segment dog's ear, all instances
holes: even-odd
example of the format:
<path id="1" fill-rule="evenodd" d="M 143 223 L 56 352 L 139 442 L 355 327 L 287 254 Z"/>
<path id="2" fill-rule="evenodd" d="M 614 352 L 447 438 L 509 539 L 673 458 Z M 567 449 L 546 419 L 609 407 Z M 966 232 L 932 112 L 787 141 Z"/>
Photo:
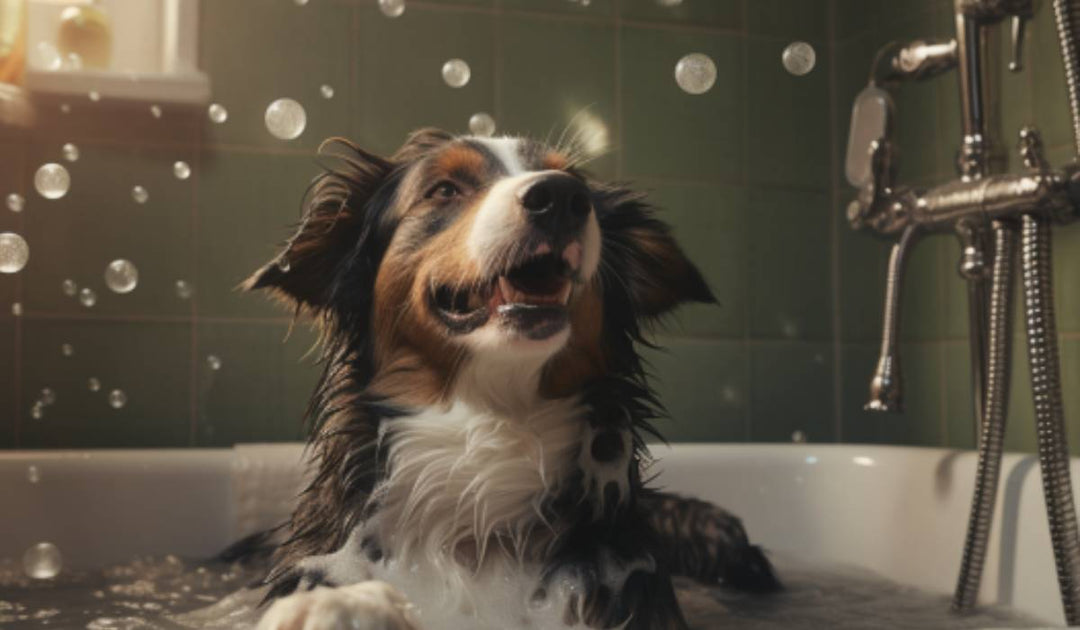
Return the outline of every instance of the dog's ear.
<path id="1" fill-rule="evenodd" d="M 638 317 L 655 318 L 686 302 L 716 303 L 715 298 L 698 268 L 692 263 L 675 241 L 668 226 L 654 217 L 652 209 L 644 202 L 644 195 L 621 189 L 601 189 L 597 195 L 597 212 L 603 238 L 603 257 L 607 272 L 619 276 L 605 282 L 624 289 L 631 306 Z"/>
<path id="2" fill-rule="evenodd" d="M 280 255 L 259 269 L 240 286 L 243 290 L 269 289 L 298 308 L 318 312 L 328 307 L 337 281 L 343 269 L 372 234 L 374 221 L 371 215 L 372 200 L 394 170 L 394 163 L 365 151 L 344 139 L 334 138 L 324 142 L 319 150 L 320 161 L 326 169 L 311 184 L 305 196 L 303 215 L 295 232 Z"/>

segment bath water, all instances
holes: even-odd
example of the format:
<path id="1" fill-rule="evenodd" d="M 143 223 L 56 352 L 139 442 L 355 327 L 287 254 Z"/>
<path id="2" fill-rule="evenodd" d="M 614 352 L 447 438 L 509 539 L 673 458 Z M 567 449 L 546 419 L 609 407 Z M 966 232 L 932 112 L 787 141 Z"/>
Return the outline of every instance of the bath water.
<path id="1" fill-rule="evenodd" d="M 33 580 L 24 575 L 21 562 L 15 559 L 0 560 L 0 629 L 44 628 L 102 630 L 188 630 L 193 628 L 252 629 L 257 620 L 258 593 L 242 588 L 262 576 L 264 567 L 188 561 L 172 556 L 141 559 L 95 571 L 65 571 L 52 580 Z M 802 628 L 856 629 L 959 628 L 1020 628 L 1046 626 L 1001 607 L 983 606 L 976 614 L 957 616 L 948 612 L 949 597 L 895 584 L 869 571 L 845 567 L 811 567 L 783 557 L 775 562 L 786 588 L 779 594 L 753 595 L 679 579 L 676 586 L 688 621 L 693 629 L 740 628 L 755 630 Z"/>

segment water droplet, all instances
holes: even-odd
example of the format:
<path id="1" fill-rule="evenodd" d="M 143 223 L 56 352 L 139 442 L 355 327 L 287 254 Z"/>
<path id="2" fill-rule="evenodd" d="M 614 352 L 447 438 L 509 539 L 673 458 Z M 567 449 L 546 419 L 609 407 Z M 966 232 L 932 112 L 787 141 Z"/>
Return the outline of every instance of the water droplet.
<path id="1" fill-rule="evenodd" d="M 108 404 L 115 409 L 123 408 L 127 402 L 127 396 L 121 389 L 113 389 L 108 396 Z"/>
<path id="2" fill-rule="evenodd" d="M 99 379 L 95 377 L 89 377 L 87 384 L 89 391 L 94 392 L 100 391 L 101 387 L 101 383 Z"/>
<path id="3" fill-rule="evenodd" d="M 40 401 L 36 401 L 33 405 L 31 409 L 30 414 L 31 418 L 35 420 L 41 420 L 44 416 L 44 404 Z"/>
<path id="4" fill-rule="evenodd" d="M 96 304 L 97 298 L 96 292 L 89 288 L 83 288 L 79 293 L 79 300 L 82 305 L 87 308 L 91 308 Z"/>
<path id="5" fill-rule="evenodd" d="M 65 143 L 62 148 L 62 154 L 65 159 L 70 162 L 76 162 L 79 158 L 79 150 L 77 146 L 71 143 Z"/>
<path id="6" fill-rule="evenodd" d="M 88 94 L 89 99 L 94 102 L 97 102 L 101 100 L 101 96 L 99 92 L 95 91 L 90 91 Z"/>
<path id="7" fill-rule="evenodd" d="M 37 44 L 35 48 L 35 54 L 34 65 L 39 68 L 48 71 L 57 71 L 61 69 L 62 65 L 62 57 L 54 45 L 50 42 L 42 41 Z"/>
<path id="8" fill-rule="evenodd" d="M 228 112 L 226 108 L 219 104 L 215 103 L 208 106 L 208 116 L 211 121 L 217 124 L 225 123 L 228 118 Z"/>
<path id="9" fill-rule="evenodd" d="M 805 443 L 807 439 L 806 434 L 801 430 L 795 430 L 791 435 L 791 439 L 793 443 Z"/>
<path id="10" fill-rule="evenodd" d="M 297 101 L 287 98 L 280 98 L 271 103 L 266 110 L 264 118 L 266 126 L 271 135 L 283 140 L 295 139 L 304 131 L 306 124 L 306 113 L 303 107 Z"/>
<path id="11" fill-rule="evenodd" d="M 176 161 L 173 166 L 173 172 L 176 178 L 182 180 L 186 180 L 190 177 L 191 171 L 190 167 L 185 161 Z"/>
<path id="12" fill-rule="evenodd" d="M 34 182 L 35 188 L 41 196 L 47 199 L 57 199 L 63 197 L 68 191 L 70 187 L 70 176 L 66 168 L 59 164 L 53 163 L 45 163 L 35 172 Z"/>
<path id="13" fill-rule="evenodd" d="M 35 484 L 39 483 L 41 477 L 39 468 L 35 465 L 29 465 L 27 471 L 27 478 L 30 483 Z"/>
<path id="14" fill-rule="evenodd" d="M 123 259 L 118 259 L 111 262 L 106 268 L 104 275 L 105 282 L 109 289 L 116 293 L 123 294 L 128 293 L 136 288 L 138 281 L 138 271 L 134 264 L 127 260 Z"/>
<path id="15" fill-rule="evenodd" d="M 708 56 L 700 53 L 691 53 L 680 59 L 675 67 L 675 76 L 677 84 L 687 93 L 696 95 L 703 94 L 713 87 L 717 76 L 715 64 Z"/>
<path id="16" fill-rule="evenodd" d="M 178 298 L 186 300 L 192 297 L 194 290 L 190 283 L 184 280 L 177 280 L 175 284 L 175 290 Z"/>
<path id="17" fill-rule="evenodd" d="M 284 273 L 288 273 L 291 269 L 291 263 L 287 255 L 283 254 L 277 259 L 276 264 L 279 270 Z"/>
<path id="18" fill-rule="evenodd" d="M 54 390 L 48 387 L 46 387 L 41 390 L 40 395 L 40 401 L 46 406 L 50 406 L 55 404 L 57 396 Z"/>
<path id="19" fill-rule="evenodd" d="M 162 111 L 161 107 L 155 104 L 150 106 L 150 113 L 154 118 L 159 119 L 162 117 Z"/>
<path id="20" fill-rule="evenodd" d="M 328 84 L 323 84 L 320 88 L 320 93 L 324 99 L 331 99 L 334 97 L 335 91 L 333 87 Z"/>
<path id="21" fill-rule="evenodd" d="M 62 560 L 60 551 L 54 544 L 46 542 L 39 542 L 25 551 L 22 558 L 24 571 L 27 576 L 34 579 L 50 579 L 58 575 L 62 568 Z"/>
<path id="22" fill-rule="evenodd" d="M 816 63 L 816 53 L 813 47 L 809 43 L 798 41 L 790 44 L 783 50 L 781 58 L 783 66 L 791 74 L 797 76 L 802 76 L 807 74 L 812 71 Z"/>
<path id="23" fill-rule="evenodd" d="M 11 311 L 13 316 L 18 317 L 22 316 L 23 312 L 23 305 L 19 302 L 14 302 L 11 306 Z"/>
<path id="24" fill-rule="evenodd" d="M 71 279 L 66 279 L 61 282 L 61 287 L 63 294 L 69 297 L 74 297 L 78 292 L 78 288 L 76 283 Z"/>
<path id="25" fill-rule="evenodd" d="M 215 355 L 208 355 L 206 360 L 208 366 L 211 370 L 216 371 L 220 370 L 222 366 L 222 360 Z"/>
<path id="26" fill-rule="evenodd" d="M 69 343 L 64 343 L 61 347 L 61 352 L 64 357 L 72 357 L 74 354 L 74 347 Z"/>
<path id="27" fill-rule="evenodd" d="M 141 204 L 145 204 L 148 200 L 149 194 L 145 187 L 137 185 L 133 187 L 131 192 L 133 200 L 137 203 Z"/>
<path id="28" fill-rule="evenodd" d="M 83 67 L 83 62 L 81 56 L 77 53 L 73 52 L 69 52 L 66 56 L 63 63 L 63 69 L 70 71 L 81 71 Z"/>
<path id="29" fill-rule="evenodd" d="M 494 134 L 496 127 L 496 122 L 492 116 L 484 112 L 479 112 L 471 116 L 469 120 L 469 128 L 471 133 L 478 136 L 490 136 Z"/>
<path id="30" fill-rule="evenodd" d="M 455 88 L 460 88 L 465 86 L 469 81 L 471 77 L 471 71 L 469 65 L 464 60 L 458 59 L 450 59 L 443 64 L 441 72 L 445 83 L 449 86 Z"/>
<path id="31" fill-rule="evenodd" d="M 71 110 L 70 104 L 64 103 L 60 105 L 60 111 L 64 114 L 70 114 Z"/>
<path id="32" fill-rule="evenodd" d="M 405 12 L 405 0 L 378 0 L 380 10 L 385 16 L 393 18 L 399 17 Z"/>
<path id="33" fill-rule="evenodd" d="M 23 269 L 27 263 L 29 256 L 29 248 L 27 243 L 20 235 L 10 232 L 2 232 L 0 235 L 0 273 L 16 273 Z"/>
<path id="34" fill-rule="evenodd" d="M 21 195 L 17 193 L 11 193 L 6 198 L 6 204 L 9 211 L 17 213 L 22 212 L 25 206 L 25 198 Z"/>

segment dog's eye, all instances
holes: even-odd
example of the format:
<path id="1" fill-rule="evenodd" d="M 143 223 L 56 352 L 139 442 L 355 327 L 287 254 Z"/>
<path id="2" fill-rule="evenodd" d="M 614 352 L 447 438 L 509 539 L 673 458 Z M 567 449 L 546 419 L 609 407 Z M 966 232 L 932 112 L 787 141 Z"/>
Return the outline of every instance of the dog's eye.
<path id="1" fill-rule="evenodd" d="M 449 181 L 441 181 L 430 189 L 426 196 L 428 198 L 433 198 L 441 200 L 449 200 L 461 194 L 460 189 L 453 183 Z"/>

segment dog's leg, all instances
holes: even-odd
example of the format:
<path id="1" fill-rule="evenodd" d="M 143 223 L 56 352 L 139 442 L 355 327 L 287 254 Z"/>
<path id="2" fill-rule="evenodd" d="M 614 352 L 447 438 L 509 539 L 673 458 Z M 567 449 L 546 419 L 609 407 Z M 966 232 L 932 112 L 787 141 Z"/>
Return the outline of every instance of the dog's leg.
<path id="1" fill-rule="evenodd" d="M 639 499 L 665 553 L 663 559 L 670 574 L 686 576 L 707 583 L 719 583 L 739 589 L 763 592 L 778 590 L 781 586 L 770 563 L 758 546 L 751 545 L 741 522 L 737 517 L 718 507 L 706 502 L 661 492 L 649 492 Z"/>
<path id="2" fill-rule="evenodd" d="M 341 629 L 358 630 L 420 630 L 409 604 L 402 593 L 386 582 L 372 580 L 341 587 L 317 587 L 312 590 L 294 593 L 275 601 L 260 620 L 256 630 L 337 630 Z"/>

